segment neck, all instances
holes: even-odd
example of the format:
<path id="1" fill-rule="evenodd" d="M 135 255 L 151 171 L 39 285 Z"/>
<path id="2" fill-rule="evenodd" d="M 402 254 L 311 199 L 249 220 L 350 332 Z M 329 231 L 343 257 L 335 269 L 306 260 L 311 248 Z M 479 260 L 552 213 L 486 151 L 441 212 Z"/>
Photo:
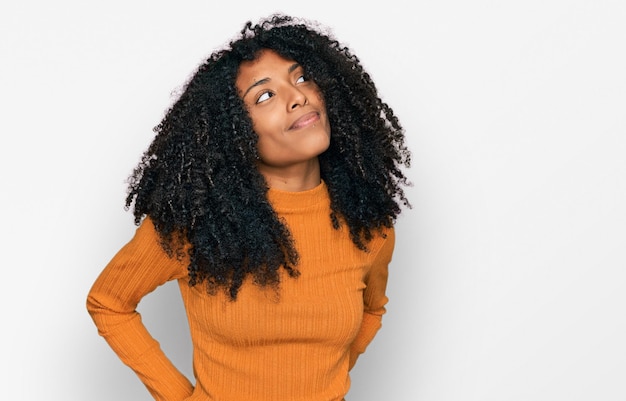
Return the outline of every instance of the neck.
<path id="1" fill-rule="evenodd" d="M 269 187 L 273 189 L 292 192 L 296 192 L 309 190 L 319 185 L 321 181 L 319 162 L 317 157 L 304 163 L 292 166 L 279 168 L 266 165 L 259 165 L 258 167 L 260 172 L 264 177 Z"/>

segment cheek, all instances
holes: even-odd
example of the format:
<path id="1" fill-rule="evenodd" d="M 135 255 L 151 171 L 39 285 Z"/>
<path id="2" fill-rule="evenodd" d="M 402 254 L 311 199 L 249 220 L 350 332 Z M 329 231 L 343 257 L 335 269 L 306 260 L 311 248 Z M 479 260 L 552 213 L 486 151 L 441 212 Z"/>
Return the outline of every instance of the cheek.
<path id="1" fill-rule="evenodd" d="M 273 134 L 281 133 L 279 132 L 282 131 L 282 121 L 276 113 L 272 113 L 271 110 L 259 112 L 250 113 L 250 117 L 252 121 L 254 130 L 259 137 L 266 136 L 270 136 Z"/>
<path id="2" fill-rule="evenodd" d="M 274 130 L 264 122 L 263 123 L 259 122 L 254 124 L 253 127 L 258 139 L 257 140 L 257 148 L 261 156 L 267 155 L 267 153 L 277 146 L 278 135 L 274 134 Z"/>
<path id="3" fill-rule="evenodd" d="M 275 142 L 275 135 L 272 135 L 270 130 L 266 127 L 255 125 L 254 127 L 254 131 L 256 134 L 258 139 L 257 142 L 257 147 L 259 148 L 271 146 L 271 144 Z"/>

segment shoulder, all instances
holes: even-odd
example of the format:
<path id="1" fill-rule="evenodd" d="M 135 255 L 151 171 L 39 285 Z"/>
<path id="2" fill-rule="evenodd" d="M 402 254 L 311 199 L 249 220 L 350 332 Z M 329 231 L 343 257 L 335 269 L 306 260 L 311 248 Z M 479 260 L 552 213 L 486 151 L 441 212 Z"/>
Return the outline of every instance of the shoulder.
<path id="1" fill-rule="evenodd" d="M 141 259 L 143 263 L 149 264 L 154 268 L 164 269 L 176 272 L 174 275 L 178 279 L 188 273 L 186 267 L 189 262 L 188 258 L 187 247 L 183 247 L 183 252 L 168 252 L 164 246 L 163 240 L 156 228 L 155 222 L 149 217 L 145 217 L 138 226 L 133 237 L 120 252 L 130 258 L 136 260 Z"/>
<path id="2" fill-rule="evenodd" d="M 395 246 L 395 230 L 393 226 L 389 227 L 384 227 L 374 233 L 374 237 L 368 246 L 370 253 L 376 258 L 382 258 L 390 260 Z"/>
<path id="3" fill-rule="evenodd" d="M 160 247 L 161 240 L 155 225 L 153 221 L 150 217 L 145 217 L 140 223 L 136 229 L 135 233 L 133 238 L 129 244 L 135 243 L 143 247 Z"/>

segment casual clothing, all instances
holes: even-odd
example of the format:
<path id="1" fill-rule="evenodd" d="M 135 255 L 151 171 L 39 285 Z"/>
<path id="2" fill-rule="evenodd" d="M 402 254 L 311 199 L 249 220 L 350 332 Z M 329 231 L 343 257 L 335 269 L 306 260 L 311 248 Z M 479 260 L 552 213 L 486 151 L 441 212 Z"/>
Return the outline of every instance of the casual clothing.
<path id="1" fill-rule="evenodd" d="M 178 261 L 167 256 L 158 243 L 158 236 L 150 219 L 145 219 L 130 242 L 117 253 L 95 282 L 88 296 L 87 307 L 100 333 L 125 364 L 134 370 L 156 400 L 221 401 L 340 401 L 348 391 L 350 383 L 348 372 L 379 330 L 387 301 L 385 294 L 387 272 L 394 246 L 394 229 L 387 229 L 384 236 L 377 235 L 368 245 L 368 253 L 357 249 L 350 239 L 347 227 L 335 230 L 330 223 L 330 202 L 326 185 L 322 183 L 314 189 L 301 192 L 289 192 L 270 189 L 268 199 L 290 230 L 300 257 L 298 267 L 301 276 L 292 279 L 283 271 L 279 290 L 261 287 L 248 280 L 244 282 L 234 302 L 220 291 L 214 295 L 207 294 L 205 285 L 189 286 L 186 267 L 189 260 Z M 136 306 L 144 296 L 173 278 L 178 280 L 190 327 L 193 349 L 195 386 L 171 363 L 141 322 Z"/>

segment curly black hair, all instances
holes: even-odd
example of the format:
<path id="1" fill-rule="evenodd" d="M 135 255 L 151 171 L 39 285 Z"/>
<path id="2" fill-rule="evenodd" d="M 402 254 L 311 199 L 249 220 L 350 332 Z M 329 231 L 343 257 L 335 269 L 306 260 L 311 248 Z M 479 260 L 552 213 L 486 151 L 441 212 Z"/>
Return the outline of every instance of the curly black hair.
<path id="1" fill-rule="evenodd" d="M 205 282 L 210 294 L 221 288 L 234 300 L 245 278 L 249 276 L 259 285 L 278 285 L 280 268 L 285 269 L 292 278 L 297 276 L 298 254 L 288 229 L 277 215 L 267 198 L 268 185 L 256 167 L 258 157 L 257 138 L 250 118 L 235 85 L 238 69 L 242 62 L 256 59 L 262 49 L 272 49 L 283 57 L 298 62 L 321 90 L 331 128 L 330 147 L 319 157 L 321 176 L 329 190 L 332 211 L 329 217 L 335 229 L 346 223 L 355 246 L 364 251 L 375 233 L 392 226 L 402 206 L 411 207 L 401 186 L 409 184 L 400 167 L 410 165 L 410 153 L 404 143 L 404 131 L 390 107 L 380 99 L 375 85 L 354 54 L 316 24 L 280 14 L 275 14 L 256 24 L 247 22 L 237 38 L 231 40 L 225 48 L 214 52 L 197 69 L 163 119 L 154 129 L 156 136 L 129 178 L 126 209 L 132 206 L 137 226 L 146 215 L 151 218 L 161 239 L 161 245 L 170 256 L 181 258 L 189 254 L 189 285 Z"/>

